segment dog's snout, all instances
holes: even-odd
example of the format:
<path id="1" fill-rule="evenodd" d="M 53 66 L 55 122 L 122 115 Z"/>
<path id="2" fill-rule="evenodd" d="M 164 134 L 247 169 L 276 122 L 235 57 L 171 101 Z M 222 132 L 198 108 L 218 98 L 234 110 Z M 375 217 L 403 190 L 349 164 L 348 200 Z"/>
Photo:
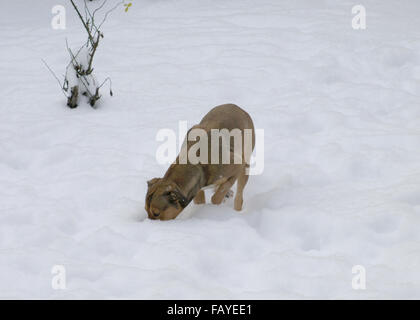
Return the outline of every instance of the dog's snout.
<path id="1" fill-rule="evenodd" d="M 152 214 L 154 218 L 156 218 L 160 216 L 160 212 L 156 210 L 152 210 Z"/>

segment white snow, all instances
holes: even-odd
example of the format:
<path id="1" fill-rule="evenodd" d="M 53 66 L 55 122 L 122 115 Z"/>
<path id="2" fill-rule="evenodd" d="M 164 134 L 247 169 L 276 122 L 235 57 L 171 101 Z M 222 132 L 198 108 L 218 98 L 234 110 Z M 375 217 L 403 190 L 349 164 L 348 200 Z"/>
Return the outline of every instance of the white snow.
<path id="1" fill-rule="evenodd" d="M 84 41 L 84 31 L 67 0 L 13 0 L 0 3 L 0 298 L 142 298 L 297 299 L 305 298 L 420 298 L 420 36 L 419 0 L 400 1 L 362 0 L 367 12 L 367 30 L 353 30 L 351 26 L 353 1 L 194 0 L 135 0 L 126 14 L 121 6 L 102 27 L 105 35 L 95 58 L 95 72 L 99 81 L 112 76 L 114 97 L 109 97 L 106 88 L 96 110 L 85 104 L 70 111 L 57 84 L 40 60 L 44 59 L 61 76 L 68 62 L 65 37 L 73 47 Z M 265 167 L 263 175 L 251 176 L 244 194 L 244 211 L 234 212 L 232 203 L 189 207 L 177 220 L 165 222 L 147 220 L 144 205 L 147 180 L 163 175 L 167 167 L 158 165 L 154 155 L 159 145 L 154 136 L 162 128 L 178 129 L 178 120 L 187 120 L 190 125 L 197 123 L 211 107 L 227 102 L 236 103 L 250 113 L 257 128 L 265 130 Z M 51 29 L 51 8 L 58 3 L 67 5 L 67 30 Z M 55 291 L 51 285 L 53 265 L 65 265 L 67 289 Z M 366 290 L 352 289 L 352 267 L 360 264 L 366 269 Z"/>

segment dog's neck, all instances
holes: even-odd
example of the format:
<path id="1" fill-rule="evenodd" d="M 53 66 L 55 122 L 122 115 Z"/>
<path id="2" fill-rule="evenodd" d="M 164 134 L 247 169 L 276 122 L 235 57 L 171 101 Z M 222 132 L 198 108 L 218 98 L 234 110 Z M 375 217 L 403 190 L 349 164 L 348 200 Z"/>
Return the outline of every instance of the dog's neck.
<path id="1" fill-rule="evenodd" d="M 167 171 L 164 178 L 174 183 L 178 186 L 179 190 L 186 199 L 186 206 L 191 202 L 201 188 L 205 186 L 205 182 L 204 171 L 200 165 L 184 164 L 172 164 Z"/>

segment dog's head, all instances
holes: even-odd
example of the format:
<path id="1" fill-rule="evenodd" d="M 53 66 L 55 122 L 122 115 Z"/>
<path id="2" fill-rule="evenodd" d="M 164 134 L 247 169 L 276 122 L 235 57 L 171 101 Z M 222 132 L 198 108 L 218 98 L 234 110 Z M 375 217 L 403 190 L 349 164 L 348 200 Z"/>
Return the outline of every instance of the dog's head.
<path id="1" fill-rule="evenodd" d="M 176 218 L 183 209 L 188 205 L 188 201 L 182 194 L 176 184 L 161 178 L 155 178 L 148 181 L 148 189 L 145 201 L 145 208 L 150 219 L 170 220 Z"/>

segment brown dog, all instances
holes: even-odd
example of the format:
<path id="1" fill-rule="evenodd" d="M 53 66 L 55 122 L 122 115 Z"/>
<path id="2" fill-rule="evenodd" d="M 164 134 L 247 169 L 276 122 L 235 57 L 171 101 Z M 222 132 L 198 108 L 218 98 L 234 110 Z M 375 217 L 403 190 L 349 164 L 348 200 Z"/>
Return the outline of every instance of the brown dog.
<path id="1" fill-rule="evenodd" d="M 192 164 L 188 158 L 185 164 L 180 161 L 180 154 L 167 171 L 163 178 L 155 178 L 148 181 L 148 189 L 145 202 L 145 208 L 150 219 L 168 220 L 176 218 L 181 211 L 193 200 L 197 204 L 205 203 L 204 187 L 213 185 L 217 188 L 211 199 L 213 204 L 220 204 L 228 194 L 233 184 L 237 181 L 237 191 L 234 202 L 234 208 L 239 211 L 242 209 L 243 197 L 243 190 L 248 180 L 247 170 L 249 166 L 250 157 L 255 144 L 255 134 L 253 122 L 248 113 L 234 104 L 225 104 L 213 108 L 202 120 L 199 124 L 191 128 L 189 132 L 193 129 L 204 129 L 210 138 L 212 129 L 240 130 L 242 137 L 241 161 L 234 162 L 235 157 L 234 150 L 234 138 L 230 137 L 229 151 L 230 163 L 211 164 L 210 153 L 212 142 L 208 140 L 208 162 Z M 252 132 L 252 149 L 246 154 L 244 144 L 244 129 Z M 193 143 L 187 140 L 187 151 L 191 148 Z M 219 143 L 219 156 L 221 158 L 222 147 Z"/>

